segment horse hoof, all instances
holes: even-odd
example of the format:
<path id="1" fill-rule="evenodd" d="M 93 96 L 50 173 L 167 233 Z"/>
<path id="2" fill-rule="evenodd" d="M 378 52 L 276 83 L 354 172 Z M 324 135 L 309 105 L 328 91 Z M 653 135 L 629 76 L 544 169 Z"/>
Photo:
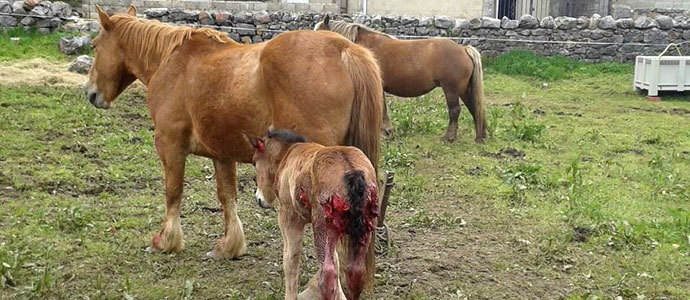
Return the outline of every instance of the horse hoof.
<path id="1" fill-rule="evenodd" d="M 150 246 L 146 248 L 145 251 L 150 254 L 158 253 L 159 251 L 153 247 L 151 246 Z"/>
<path id="2" fill-rule="evenodd" d="M 246 255 L 244 254 L 246 253 L 242 253 L 238 255 L 234 256 L 229 256 L 217 250 L 213 250 L 208 252 L 205 254 L 206 257 L 215 260 L 222 259 L 226 259 L 236 260 L 240 258 L 240 256 Z"/>
<path id="3" fill-rule="evenodd" d="M 218 259 L 222 258 L 222 256 L 214 250 L 206 253 L 206 257 L 213 259 Z"/>
<path id="4" fill-rule="evenodd" d="M 385 224 L 380 227 L 376 227 L 375 235 L 376 239 L 375 250 L 375 254 L 378 256 L 387 256 L 390 245 L 390 238 L 388 230 L 388 226 Z"/>
<path id="5" fill-rule="evenodd" d="M 454 143 L 456 139 L 455 137 L 451 137 L 445 136 L 441 138 L 441 141 L 445 143 Z"/>
<path id="6" fill-rule="evenodd" d="M 394 129 L 392 128 L 383 128 L 382 130 L 382 134 L 384 138 L 392 138 L 394 134 Z"/>

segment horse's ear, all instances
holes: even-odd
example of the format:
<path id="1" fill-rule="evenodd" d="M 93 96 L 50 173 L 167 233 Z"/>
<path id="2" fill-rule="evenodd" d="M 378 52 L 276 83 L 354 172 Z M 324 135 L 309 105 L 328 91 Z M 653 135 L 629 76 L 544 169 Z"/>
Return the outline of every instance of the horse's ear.
<path id="1" fill-rule="evenodd" d="M 242 132 L 242 134 L 244 138 L 254 149 L 259 151 L 260 152 L 264 152 L 265 150 L 265 144 L 262 138 L 256 135 L 251 134 L 246 132 Z"/>
<path id="2" fill-rule="evenodd" d="M 329 24 L 330 19 L 330 15 L 327 13 L 326 13 L 322 20 L 323 24 L 326 26 L 330 25 Z"/>
<path id="3" fill-rule="evenodd" d="M 135 5 L 131 4 L 128 9 L 127 12 L 128 15 L 136 17 L 137 13 L 137 9 L 136 9 Z"/>
<path id="4" fill-rule="evenodd" d="M 113 23 L 108 15 L 100 6 L 96 6 L 97 11 L 100 21 L 101 26 L 106 30 L 106 31 L 111 29 L 113 27 Z"/>

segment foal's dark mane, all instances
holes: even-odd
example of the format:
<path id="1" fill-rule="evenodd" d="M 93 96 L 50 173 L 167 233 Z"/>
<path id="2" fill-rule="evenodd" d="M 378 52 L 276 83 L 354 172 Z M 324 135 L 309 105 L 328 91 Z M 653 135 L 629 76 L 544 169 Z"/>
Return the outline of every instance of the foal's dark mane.
<path id="1" fill-rule="evenodd" d="M 275 139 L 283 143 L 288 144 L 299 143 L 303 143 L 307 140 L 302 136 L 291 130 L 286 130 L 280 129 L 278 130 L 270 130 L 266 132 L 266 137 L 270 139 Z"/>

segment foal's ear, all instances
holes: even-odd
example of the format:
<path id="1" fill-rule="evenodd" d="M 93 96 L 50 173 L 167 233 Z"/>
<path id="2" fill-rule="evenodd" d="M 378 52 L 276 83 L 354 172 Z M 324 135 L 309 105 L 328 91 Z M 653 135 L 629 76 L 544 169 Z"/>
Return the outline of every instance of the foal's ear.
<path id="1" fill-rule="evenodd" d="M 96 6 L 97 11 L 101 25 L 106 31 L 111 29 L 113 25 L 112 21 L 108 15 L 100 6 Z"/>
<path id="2" fill-rule="evenodd" d="M 251 134 L 246 132 L 242 132 L 242 134 L 245 140 L 256 150 L 263 153 L 265 150 L 265 144 L 262 138 L 256 135 Z"/>
<path id="3" fill-rule="evenodd" d="M 137 11 L 136 7 L 132 4 L 131 4 L 128 9 L 127 12 L 128 15 L 136 17 L 137 13 Z"/>
<path id="4" fill-rule="evenodd" d="M 323 24 L 326 26 L 330 25 L 329 24 L 330 18 L 330 16 L 327 12 L 322 19 Z"/>

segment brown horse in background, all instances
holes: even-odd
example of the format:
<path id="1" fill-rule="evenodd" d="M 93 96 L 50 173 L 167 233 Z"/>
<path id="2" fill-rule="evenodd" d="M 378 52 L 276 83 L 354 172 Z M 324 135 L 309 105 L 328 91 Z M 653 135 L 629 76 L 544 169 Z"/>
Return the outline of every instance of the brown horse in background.
<path id="1" fill-rule="evenodd" d="M 316 24 L 315 30 L 330 30 L 341 34 L 350 40 L 371 50 L 378 60 L 384 81 L 384 90 L 391 94 L 402 97 L 415 97 L 423 95 L 440 86 L 444 92 L 449 114 L 449 123 L 442 141 L 453 142 L 457 136 L 458 119 L 461 109 L 458 98 L 460 97 L 474 118 L 476 141 L 481 142 L 486 138 L 486 129 L 483 102 L 483 89 L 482 66 L 480 54 L 474 47 L 459 45 L 449 39 L 405 40 L 399 40 L 389 35 L 371 29 L 361 24 L 349 23 L 342 21 L 331 21 L 327 14 L 321 21 Z M 390 134 L 393 130 L 387 110 L 384 105 L 383 127 L 386 134 Z"/>
<path id="2" fill-rule="evenodd" d="M 299 276 L 301 267 L 302 241 L 306 224 L 312 223 L 315 248 L 319 265 L 317 276 L 312 278 L 307 289 L 300 295 L 300 299 L 346 299 L 339 281 L 339 264 L 336 246 L 341 239 L 344 243 L 343 268 L 346 274 L 349 299 L 358 299 L 364 287 L 373 276 L 366 276 L 364 260 L 371 241 L 378 215 L 378 188 L 376 172 L 368 158 L 356 147 L 333 146 L 327 147 L 314 143 L 307 143 L 305 139 L 291 131 L 283 130 L 270 130 L 264 138 L 247 134 L 246 139 L 256 148 L 254 159 L 257 172 L 257 184 L 256 197 L 261 207 L 273 208 L 277 197 L 280 203 L 278 217 L 284 246 L 283 263 L 285 286 L 285 299 L 297 299 L 299 290 Z"/>
<path id="3" fill-rule="evenodd" d="M 316 142 L 327 145 L 350 145 L 360 148 L 376 167 L 379 155 L 382 106 L 382 88 L 379 67 L 370 51 L 334 33 L 303 31 L 284 33 L 265 43 L 243 45 L 235 42 L 220 31 L 173 26 L 136 18 L 136 9 L 131 5 L 127 15 L 108 16 L 99 6 L 98 13 L 102 28 L 94 43 L 97 54 L 84 90 L 87 98 L 97 108 L 110 108 L 112 101 L 137 78 L 148 87 L 147 106 L 155 127 L 154 134 L 155 147 L 164 168 L 166 210 L 161 229 L 153 238 L 150 249 L 156 252 L 173 252 L 182 250 L 184 245 L 180 217 L 180 207 L 186 158 L 190 153 L 213 159 L 217 187 L 217 195 L 222 207 L 225 228 L 224 235 L 208 255 L 215 258 L 234 258 L 246 253 L 244 233 L 236 209 L 237 194 L 236 162 L 252 162 L 253 148 L 242 136 L 242 132 L 262 134 L 272 125 L 281 128 L 299 128 L 300 133 Z"/>

